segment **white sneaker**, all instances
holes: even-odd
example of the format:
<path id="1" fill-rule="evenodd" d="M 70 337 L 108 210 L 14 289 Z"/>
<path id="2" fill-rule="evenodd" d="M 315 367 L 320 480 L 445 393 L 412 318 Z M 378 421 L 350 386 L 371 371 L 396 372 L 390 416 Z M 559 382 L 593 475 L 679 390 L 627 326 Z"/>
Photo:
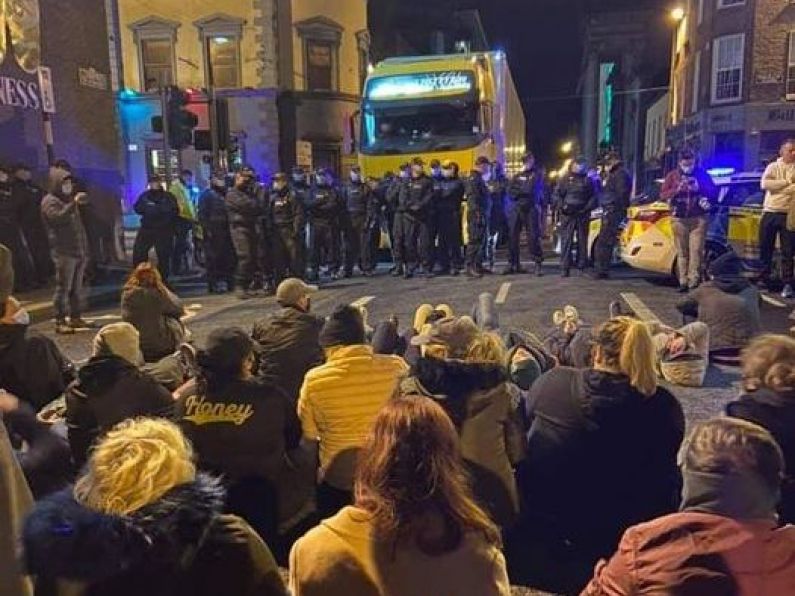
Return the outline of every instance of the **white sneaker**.
<path id="1" fill-rule="evenodd" d="M 783 289 L 781 293 L 781 297 L 785 299 L 790 299 L 794 297 L 795 296 L 795 292 L 791 284 L 786 284 Z"/>

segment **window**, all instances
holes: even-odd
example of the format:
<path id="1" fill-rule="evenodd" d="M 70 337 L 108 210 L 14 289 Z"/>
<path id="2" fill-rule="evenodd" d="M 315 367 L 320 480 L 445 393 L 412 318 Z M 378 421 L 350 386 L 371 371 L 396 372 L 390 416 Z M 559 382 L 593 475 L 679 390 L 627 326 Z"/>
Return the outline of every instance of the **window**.
<path id="1" fill-rule="evenodd" d="M 133 32 L 138 52 L 139 76 L 139 88 L 146 92 L 153 92 L 162 87 L 177 83 L 176 60 L 175 50 L 177 29 L 181 26 L 178 22 L 165 20 L 158 17 L 151 16 L 131 24 L 130 28 Z"/>
<path id="2" fill-rule="evenodd" d="M 737 34 L 715 38 L 713 46 L 712 100 L 713 104 L 726 103 L 741 99 L 744 58 L 744 34 Z"/>
<path id="3" fill-rule="evenodd" d="M 334 54 L 334 49 L 330 43 L 321 41 L 309 40 L 306 44 L 306 72 L 307 90 L 333 90 Z"/>
<path id="4" fill-rule="evenodd" d="M 701 74 L 701 52 L 697 51 L 694 60 L 693 86 L 692 95 L 691 113 L 695 113 L 698 112 L 699 104 L 700 84 Z"/>
<path id="5" fill-rule="evenodd" d="M 234 38 L 226 36 L 209 36 L 206 40 L 206 44 L 208 72 L 210 78 L 209 83 L 216 87 L 225 88 L 233 88 L 240 87 L 240 46 L 238 38 Z"/>
<path id="6" fill-rule="evenodd" d="M 786 83 L 786 99 L 791 100 L 795 100 L 795 31 L 789 33 L 789 40 Z"/>
<path id="7" fill-rule="evenodd" d="M 171 39 L 146 39 L 140 41 L 140 50 L 142 69 L 143 90 L 147 92 L 155 91 L 159 88 L 174 84 L 172 56 L 174 52 L 173 44 Z"/>
<path id="8" fill-rule="evenodd" d="M 368 75 L 368 71 L 370 62 L 370 40 L 371 42 L 369 31 L 363 30 L 356 33 L 359 67 L 360 88 L 359 93 L 363 92 L 365 82 Z"/>
<path id="9" fill-rule="evenodd" d="M 744 5 L 746 0 L 718 0 L 718 9 L 728 8 L 741 5 Z"/>

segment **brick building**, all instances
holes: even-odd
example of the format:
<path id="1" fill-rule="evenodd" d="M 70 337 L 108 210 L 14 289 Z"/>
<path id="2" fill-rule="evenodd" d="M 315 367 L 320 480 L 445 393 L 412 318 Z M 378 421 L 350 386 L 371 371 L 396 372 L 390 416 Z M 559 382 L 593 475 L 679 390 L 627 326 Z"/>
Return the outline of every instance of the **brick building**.
<path id="1" fill-rule="evenodd" d="M 795 135 L 795 4 L 787 0 L 689 0 L 684 17 L 676 29 L 671 74 L 670 124 L 667 137 L 669 146 L 674 150 L 686 145 L 700 150 L 705 165 L 750 170 L 757 169 L 775 157 L 782 139 Z"/>
<path id="2" fill-rule="evenodd" d="M 0 107 L 0 163 L 8 164 L 23 162 L 33 167 L 40 182 L 46 184 L 48 157 L 44 120 L 45 112 L 51 111 L 52 155 L 69 161 L 88 185 L 96 211 L 110 223 L 118 209 L 118 197 L 120 184 L 118 131 L 116 121 L 116 109 L 109 64 L 106 0 L 61 0 L 54 2 L 39 0 L 0 1 L 0 29 Z"/>

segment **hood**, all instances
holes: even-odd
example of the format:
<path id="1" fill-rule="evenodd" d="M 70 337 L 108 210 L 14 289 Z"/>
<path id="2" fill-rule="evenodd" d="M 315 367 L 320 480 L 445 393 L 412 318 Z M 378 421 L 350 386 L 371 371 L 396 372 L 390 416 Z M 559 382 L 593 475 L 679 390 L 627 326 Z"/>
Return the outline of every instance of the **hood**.
<path id="1" fill-rule="evenodd" d="M 0 352 L 4 351 L 12 347 L 17 341 L 25 336 L 28 326 L 23 324 L 0 324 Z"/>
<path id="2" fill-rule="evenodd" d="M 590 403 L 597 406 L 600 402 L 604 404 L 608 402 L 617 403 L 643 399 L 640 393 L 629 384 L 629 379 L 624 375 L 605 372 L 592 369 L 588 369 L 584 371 L 584 382 L 585 392 L 590 398 Z"/>
<path id="3" fill-rule="evenodd" d="M 717 288 L 725 293 L 738 294 L 752 286 L 746 278 L 731 276 L 729 277 L 717 277 L 712 280 L 712 284 Z"/>
<path id="4" fill-rule="evenodd" d="M 91 394 L 99 393 L 115 384 L 118 379 L 122 376 L 138 370 L 135 366 L 123 358 L 113 355 L 94 356 L 80 369 L 78 374 L 79 382 L 78 389 L 82 392 Z"/>
<path id="5" fill-rule="evenodd" d="M 39 502 L 25 523 L 22 536 L 25 562 L 29 571 L 33 574 L 82 582 L 98 582 L 147 563 L 178 566 L 200 544 L 210 525 L 223 508 L 224 493 L 219 481 L 209 476 L 199 474 L 194 482 L 176 487 L 155 502 L 127 516 L 110 515 L 89 509 L 74 499 L 72 487 L 57 493 Z"/>
<path id="6" fill-rule="evenodd" d="M 445 360 L 427 357 L 420 357 L 412 370 L 412 375 L 420 384 L 427 394 L 438 396 L 445 396 L 449 398 L 459 398 L 466 397 L 475 392 L 488 391 L 497 387 L 506 381 L 506 374 L 504 369 L 501 365 L 489 363 L 474 363 L 451 359 Z"/>

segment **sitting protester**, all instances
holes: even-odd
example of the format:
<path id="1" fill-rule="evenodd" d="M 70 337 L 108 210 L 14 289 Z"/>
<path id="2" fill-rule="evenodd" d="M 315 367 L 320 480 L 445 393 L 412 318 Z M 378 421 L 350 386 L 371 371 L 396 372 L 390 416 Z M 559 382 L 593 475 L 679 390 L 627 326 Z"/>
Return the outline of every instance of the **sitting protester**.
<path id="1" fill-rule="evenodd" d="M 689 387 L 702 387 L 705 378 L 709 362 L 709 329 L 706 324 L 699 322 L 694 322 L 675 330 L 660 323 L 651 324 L 650 328 L 655 346 L 657 370 L 660 377 L 672 384 Z"/>
<path id="2" fill-rule="evenodd" d="M 313 469 L 303 465 L 303 480 L 299 475 L 297 463 L 291 460 L 289 453 L 298 447 L 301 437 L 301 427 L 291 400 L 280 388 L 254 377 L 253 372 L 256 361 L 254 341 L 240 328 L 216 329 L 209 335 L 205 348 L 198 351 L 197 358 L 198 369 L 197 393 L 179 398 L 176 407 L 176 419 L 196 449 L 199 468 L 222 476 L 228 487 L 227 510 L 244 518 L 262 537 L 275 542 L 279 533 L 279 525 L 294 518 L 309 501 L 314 490 Z"/>
<path id="3" fill-rule="evenodd" d="M 24 571 L 18 556 L 18 537 L 20 536 L 24 520 L 33 506 L 33 498 L 9 439 L 4 422 L 0 418 L 0 577 L 2 581 L 0 592 L 5 596 L 33 596 L 34 587 L 31 581 L 23 575 Z"/>
<path id="4" fill-rule="evenodd" d="M 405 340 L 399 333 L 399 322 L 396 316 L 392 315 L 388 320 L 378 323 L 374 329 L 370 342 L 376 354 L 388 354 L 401 355 L 405 354 L 407 346 Z"/>
<path id="5" fill-rule="evenodd" d="M 555 328 L 544 337 L 543 344 L 545 349 L 557 359 L 559 365 L 580 368 L 587 368 L 591 362 L 591 328 L 583 324 L 575 307 L 569 305 L 553 313 L 553 323 Z"/>
<path id="6" fill-rule="evenodd" d="M 360 309 L 347 305 L 336 308 L 326 322 L 318 338 L 326 353 L 326 363 L 307 372 L 301 391 L 297 409 L 305 439 L 313 444 L 319 444 L 320 473 L 317 494 L 318 510 L 322 517 L 332 515 L 352 501 L 353 477 L 356 457 L 379 410 L 394 395 L 401 377 L 407 373 L 408 367 L 399 356 L 375 354 L 372 347 L 366 343 L 364 325 Z"/>
<path id="7" fill-rule="evenodd" d="M 243 520 L 222 514 L 224 493 L 219 481 L 196 472 L 191 446 L 175 424 L 163 420 L 141 419 L 123 423 L 106 434 L 91 453 L 86 470 L 75 486 L 39 501 L 26 521 L 22 535 L 23 559 L 28 571 L 35 576 L 37 592 L 61 596 L 86 593 L 95 596 L 187 595 L 196 596 L 286 596 L 287 592 L 269 549 Z"/>
<path id="8" fill-rule="evenodd" d="M 631 525 L 676 510 L 681 482 L 675 459 L 684 433 L 684 414 L 675 396 L 657 385 L 654 345 L 646 324 L 637 320 L 621 316 L 605 323 L 594 331 L 594 367 L 585 369 L 557 367 L 536 380 L 530 391 L 527 406 L 530 423 L 527 455 L 517 474 L 524 507 L 521 522 L 510 542 L 513 580 L 551 591 L 571 592 L 583 588 L 597 560 L 613 551 L 623 531 Z"/>
<path id="9" fill-rule="evenodd" d="M 62 353 L 52 340 L 29 329 L 30 318 L 28 313 L 13 296 L 9 296 L 4 303 L 4 313 L 0 319 L 0 383 L 4 389 L 13 394 L 37 410 L 60 396 L 75 376 L 74 366 Z"/>
<path id="10" fill-rule="evenodd" d="M 438 401 L 452 419 L 461 437 L 462 453 L 473 479 L 473 490 L 479 503 L 500 527 L 509 527 L 519 512 L 519 501 L 513 468 L 524 456 L 525 440 L 517 401 L 509 385 L 505 368 L 505 351 L 498 336 L 481 332 L 469 317 L 443 319 L 412 340 L 415 345 L 422 346 L 424 354 L 412 367 L 411 374 L 401 385 L 401 393 L 424 395 Z"/>
<path id="11" fill-rule="evenodd" d="M 311 368 L 322 364 L 324 357 L 318 338 L 324 320 L 311 313 L 311 296 L 318 291 L 317 286 L 308 285 L 298 278 L 288 278 L 280 283 L 276 292 L 276 301 L 281 306 L 280 310 L 255 323 L 252 334 L 253 339 L 259 344 L 257 374 L 263 379 L 280 388 L 296 403 L 304 377 Z"/>
<path id="12" fill-rule="evenodd" d="M 138 265 L 129 277 L 122 291 L 121 307 L 122 319 L 135 327 L 140 334 L 141 349 L 145 361 L 149 363 L 156 362 L 176 352 L 179 347 L 187 338 L 187 332 L 180 319 L 185 313 L 180 301 L 165 285 L 158 269 L 147 261 Z"/>
<path id="13" fill-rule="evenodd" d="M 74 473 L 69 445 L 66 439 L 52 430 L 50 426 L 38 420 L 35 413 L 27 403 L 21 401 L 15 396 L 0 389 L 0 418 L 4 422 L 15 449 L 18 460 L 34 498 L 39 499 L 66 486 L 73 480 Z"/>
<path id="14" fill-rule="evenodd" d="M 172 417 L 174 404 L 170 392 L 140 369 L 142 361 L 137 330 L 128 323 L 113 323 L 102 328 L 94 339 L 91 357 L 78 373 L 78 379 L 66 389 L 66 419 L 69 441 L 74 461 L 78 469 L 85 463 L 89 450 L 99 436 L 122 421 L 139 416 L 151 416 Z"/>
<path id="15" fill-rule="evenodd" d="M 627 529 L 612 559 L 598 563 L 593 579 L 583 592 L 583 596 L 631 596 L 669 594 L 727 595 L 748 596 L 792 594 L 795 583 L 795 526 L 778 527 L 776 512 L 784 461 L 780 448 L 768 431 L 748 422 L 729 418 L 718 418 L 698 425 L 692 432 L 683 450 L 681 467 L 684 484 L 681 511 Z"/>
<path id="16" fill-rule="evenodd" d="M 677 305 L 677 309 L 685 315 L 696 318 L 709 328 L 710 350 L 713 355 L 722 356 L 737 356 L 742 348 L 761 331 L 759 291 L 742 276 L 742 262 L 735 253 L 729 252 L 711 263 L 708 270 L 709 280 L 690 293 L 688 297 Z"/>
<path id="17" fill-rule="evenodd" d="M 740 399 L 727 405 L 726 413 L 730 416 L 747 420 L 761 426 L 769 431 L 783 451 L 786 467 L 786 476 L 783 481 L 779 520 L 783 523 L 795 523 L 795 339 L 781 335 L 764 335 L 755 339 L 742 353 L 742 384 L 743 394 Z"/>
<path id="18" fill-rule="evenodd" d="M 406 349 L 403 355 L 406 362 L 410 365 L 414 365 L 421 355 L 420 347 L 412 344 L 412 339 L 428 329 L 430 325 L 443 319 L 448 318 L 453 316 L 453 312 L 451 307 L 445 304 L 437 305 L 435 308 L 429 304 L 422 304 L 416 309 L 413 323 L 411 328 L 407 329 L 401 336 L 406 345 Z"/>
<path id="19" fill-rule="evenodd" d="M 455 429 L 442 409 L 431 400 L 418 396 L 406 396 L 391 401 L 379 412 L 363 446 L 366 456 L 360 459 L 356 474 L 355 505 L 344 509 L 309 532 L 294 545 L 290 558 L 291 590 L 296 596 L 401 595 L 450 595 L 507 596 L 510 592 L 499 531 L 475 502 L 468 484 Z"/>

